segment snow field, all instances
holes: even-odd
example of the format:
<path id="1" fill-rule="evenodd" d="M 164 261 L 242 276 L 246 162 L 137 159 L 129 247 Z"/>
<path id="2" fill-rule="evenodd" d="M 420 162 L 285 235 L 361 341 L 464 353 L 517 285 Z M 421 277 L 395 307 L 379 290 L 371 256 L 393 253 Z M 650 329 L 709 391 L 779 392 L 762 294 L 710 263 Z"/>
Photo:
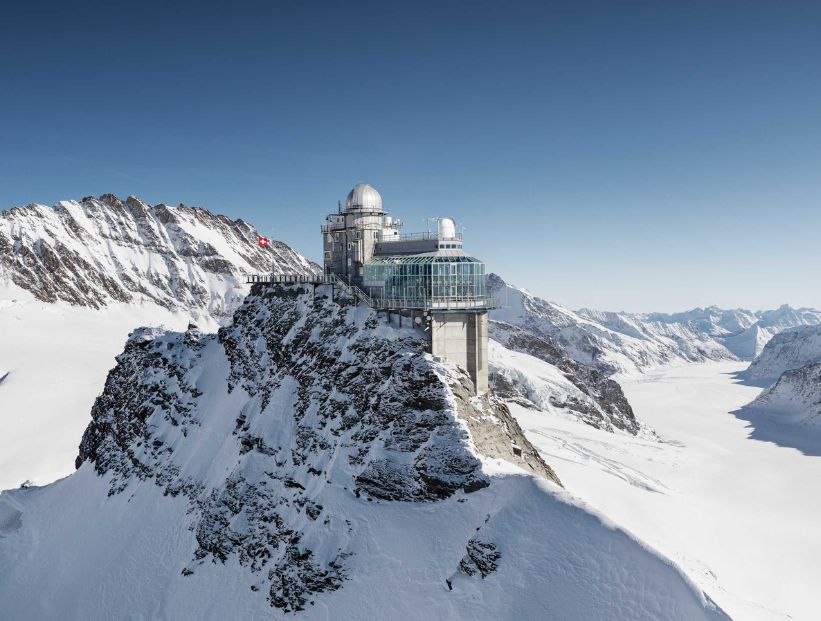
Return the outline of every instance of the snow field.
<path id="1" fill-rule="evenodd" d="M 818 584 L 821 579 L 821 531 L 816 527 L 821 504 L 817 486 L 821 476 L 821 459 L 775 444 L 751 439 L 748 424 L 730 413 L 753 399 L 760 389 L 743 385 L 733 379 L 744 363 L 707 363 L 674 367 L 619 379 L 639 419 L 654 429 L 663 441 L 602 432 L 576 421 L 511 405 L 511 409 L 527 435 L 569 490 L 682 566 L 688 575 L 734 618 L 767 621 L 786 619 L 811 621 L 818 618 Z"/>

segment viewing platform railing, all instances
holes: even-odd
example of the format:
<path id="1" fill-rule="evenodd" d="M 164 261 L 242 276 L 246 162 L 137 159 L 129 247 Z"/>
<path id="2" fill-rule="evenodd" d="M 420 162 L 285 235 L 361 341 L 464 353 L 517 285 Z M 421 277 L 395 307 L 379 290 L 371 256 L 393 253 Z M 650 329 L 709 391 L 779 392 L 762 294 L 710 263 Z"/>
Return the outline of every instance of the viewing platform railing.
<path id="1" fill-rule="evenodd" d="M 494 297 L 464 297 L 460 298 L 440 297 L 431 298 L 399 297 L 387 298 L 371 296 L 355 285 L 347 282 L 334 274 L 315 275 L 267 274 L 265 275 L 252 275 L 247 277 L 247 284 L 291 284 L 334 285 L 358 301 L 377 309 L 390 310 L 412 309 L 417 310 L 445 310 L 449 311 L 468 310 L 489 310 L 502 307 L 501 301 Z"/>
<path id="2" fill-rule="evenodd" d="M 404 309 L 425 310 L 489 310 L 502 307 L 499 299 L 490 297 L 454 299 L 446 297 L 442 298 L 425 299 L 413 298 L 372 298 L 371 304 L 374 308 L 396 310 Z"/>
<path id="3" fill-rule="evenodd" d="M 462 241 L 462 234 L 458 233 L 453 236 L 440 238 L 438 231 L 436 232 L 432 232 L 410 233 L 386 237 L 378 240 L 379 243 L 386 243 L 406 241 L 421 241 L 432 240 L 453 241 Z"/>
<path id="4" fill-rule="evenodd" d="M 333 277 L 325 275 L 317 275 L 271 274 L 262 274 L 258 275 L 251 275 L 247 277 L 246 284 L 298 284 L 335 284 Z"/>

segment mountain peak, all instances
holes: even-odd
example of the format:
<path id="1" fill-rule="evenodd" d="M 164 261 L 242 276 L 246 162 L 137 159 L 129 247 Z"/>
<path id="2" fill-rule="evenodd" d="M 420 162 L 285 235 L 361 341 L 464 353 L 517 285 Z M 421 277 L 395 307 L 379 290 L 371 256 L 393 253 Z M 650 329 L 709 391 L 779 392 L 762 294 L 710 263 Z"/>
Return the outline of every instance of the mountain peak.
<path id="1" fill-rule="evenodd" d="M 133 195 L 123 201 L 111 193 L 98 198 L 86 197 L 80 201 L 61 201 L 52 207 L 36 205 L 4 211 L 0 219 L 0 278 L 28 290 L 42 301 L 100 308 L 113 303 L 151 302 L 172 310 L 183 309 L 211 315 L 214 319 L 227 318 L 240 301 L 246 275 L 267 271 L 310 274 L 318 269 L 285 244 L 275 242 L 268 250 L 257 247 L 257 230 L 242 220 L 233 220 L 201 208 L 149 205 Z"/>
<path id="2" fill-rule="evenodd" d="M 76 472 L 44 488 L 15 490 L 0 496 L 0 564 L 16 568 L 0 577 L 0 598 L 9 617 L 44 617 L 57 608 L 70 617 L 91 618 L 100 610 L 125 610 L 139 616 L 235 618 L 260 618 L 295 612 L 305 619 L 338 618 L 437 618 L 444 611 L 456 619 L 490 618 L 487 601 L 516 618 L 530 618 L 549 608 L 560 618 L 608 618 L 621 609 L 637 610 L 636 619 L 727 619 L 723 613 L 670 563 L 566 494 L 503 403 L 491 395 L 472 396 L 466 372 L 424 353 L 424 337 L 418 329 L 389 326 L 372 309 L 332 295 L 329 287 L 255 287 L 227 326 L 212 334 L 144 328 L 133 331 L 96 404 L 80 447 Z M 34 595 L 41 584 L 52 584 L 48 599 Z M 81 582 L 53 577 L 82 575 Z"/>

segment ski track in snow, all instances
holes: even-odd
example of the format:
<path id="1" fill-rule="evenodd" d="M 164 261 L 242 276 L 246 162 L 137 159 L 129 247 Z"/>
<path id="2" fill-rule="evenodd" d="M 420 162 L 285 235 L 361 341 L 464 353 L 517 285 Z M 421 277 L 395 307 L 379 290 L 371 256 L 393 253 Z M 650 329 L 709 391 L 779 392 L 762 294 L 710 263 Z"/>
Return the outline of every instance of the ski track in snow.
<path id="1" fill-rule="evenodd" d="M 731 413 L 755 397 L 760 388 L 737 383 L 733 375 L 744 363 L 690 364 L 655 370 L 648 374 L 618 378 L 639 419 L 654 428 L 661 440 L 606 433 L 566 418 L 510 405 L 526 434 L 573 493 L 681 565 L 690 577 L 735 619 L 759 621 L 787 620 L 812 621 L 818 618 L 818 584 L 821 579 L 821 531 L 816 527 L 821 504 L 816 485 L 821 478 L 821 459 L 775 443 L 756 440 L 748 423 Z"/>
<path id="2" fill-rule="evenodd" d="M 550 456 L 566 462 L 583 462 L 599 468 L 604 472 L 612 475 L 632 485 L 651 492 L 664 493 L 666 487 L 661 481 L 650 476 L 615 459 L 604 456 L 594 442 L 587 446 L 584 438 L 558 429 L 542 428 L 525 428 L 526 434 L 533 434 L 547 439 L 556 444 L 555 452 Z M 602 447 L 607 447 L 602 443 L 597 443 Z"/>

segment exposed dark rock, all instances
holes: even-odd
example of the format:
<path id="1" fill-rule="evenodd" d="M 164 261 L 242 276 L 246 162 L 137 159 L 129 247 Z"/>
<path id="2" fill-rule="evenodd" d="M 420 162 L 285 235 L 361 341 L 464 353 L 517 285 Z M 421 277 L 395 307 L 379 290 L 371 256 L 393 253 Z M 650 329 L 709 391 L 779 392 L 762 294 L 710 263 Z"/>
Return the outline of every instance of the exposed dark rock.
<path id="1" fill-rule="evenodd" d="M 498 569 L 498 562 L 501 556 L 494 544 L 484 542 L 474 537 L 470 539 L 466 547 L 466 553 L 459 564 L 459 570 L 469 576 L 479 575 L 483 579 Z"/>

